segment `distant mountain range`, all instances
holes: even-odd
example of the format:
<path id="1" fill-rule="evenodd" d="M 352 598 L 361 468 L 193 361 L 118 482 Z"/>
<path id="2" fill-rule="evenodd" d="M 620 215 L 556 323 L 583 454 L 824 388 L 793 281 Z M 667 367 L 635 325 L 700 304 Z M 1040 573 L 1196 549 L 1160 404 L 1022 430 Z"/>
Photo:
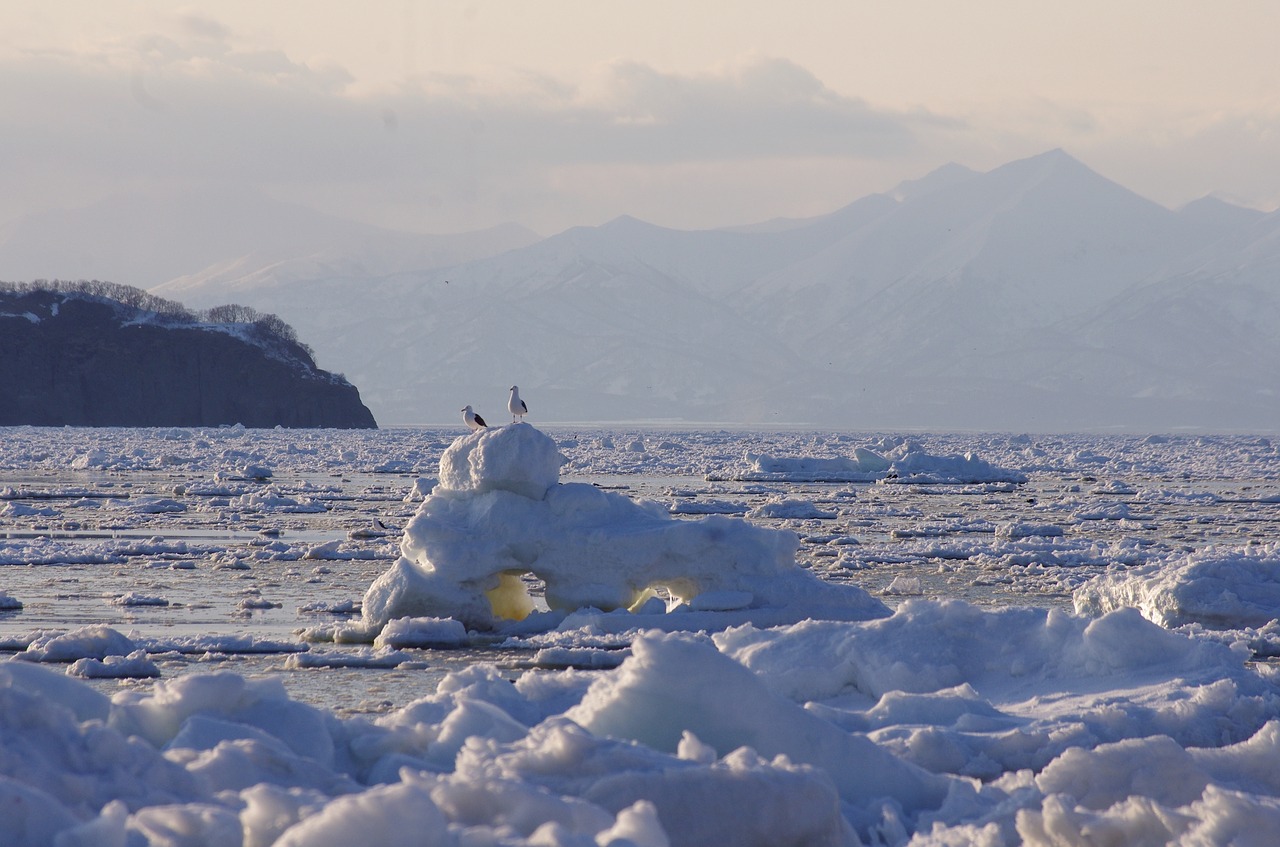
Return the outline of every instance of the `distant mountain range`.
<path id="1" fill-rule="evenodd" d="M 965 428 L 1023 431 L 1098 429 L 1274 430 L 1280 414 L 1280 213 L 1262 213 L 1207 198 L 1172 212 L 1106 179 L 1057 149 L 981 174 L 954 164 L 821 217 L 707 231 L 669 230 L 627 217 L 541 239 L 516 227 L 456 236 L 416 236 L 384 231 L 236 198 L 176 199 L 157 221 L 187 216 L 194 223 L 149 230 L 95 224 L 93 214 L 22 220 L 0 233 L 0 279 L 33 275 L 34 245 L 90 245 L 128 271 L 158 294 L 199 308 L 233 301 L 279 315 L 313 346 L 322 365 L 345 373 L 383 424 L 454 421 L 464 403 L 500 421 L 507 387 L 518 382 L 535 422 L 653 420 L 758 424 L 801 423 L 854 429 Z M 44 276 L 70 275 L 51 260 Z M 154 262 L 147 261 L 146 238 L 155 238 Z"/>

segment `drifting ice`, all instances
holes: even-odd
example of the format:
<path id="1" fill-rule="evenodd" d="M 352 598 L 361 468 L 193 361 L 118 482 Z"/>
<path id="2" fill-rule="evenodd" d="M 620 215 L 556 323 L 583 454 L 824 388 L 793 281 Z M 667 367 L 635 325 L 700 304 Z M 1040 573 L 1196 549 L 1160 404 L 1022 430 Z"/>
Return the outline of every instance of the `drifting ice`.
<path id="1" fill-rule="evenodd" d="M 814 457 L 784 457 L 746 452 L 740 466 L 725 473 L 708 474 L 708 480 L 723 480 L 767 482 L 858 482 L 935 484 L 1025 483 L 1029 478 L 1021 472 L 996 466 L 972 453 L 949 455 L 932 455 L 915 442 L 905 441 L 882 453 L 861 447 L 855 448 L 852 456 Z"/>

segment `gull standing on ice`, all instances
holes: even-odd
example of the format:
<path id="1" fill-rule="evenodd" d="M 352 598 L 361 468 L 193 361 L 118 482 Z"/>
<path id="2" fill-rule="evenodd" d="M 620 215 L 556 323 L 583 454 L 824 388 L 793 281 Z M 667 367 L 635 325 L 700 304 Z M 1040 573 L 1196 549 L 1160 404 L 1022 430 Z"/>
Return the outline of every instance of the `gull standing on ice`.
<path id="1" fill-rule="evenodd" d="M 518 386 L 513 385 L 510 389 L 510 395 L 508 403 L 508 408 L 513 416 L 513 422 L 515 422 L 523 417 L 528 411 L 527 406 L 524 401 L 520 398 L 518 391 Z"/>
<path id="2" fill-rule="evenodd" d="M 462 410 L 464 423 L 473 431 L 488 426 L 482 417 L 474 412 L 471 405 L 466 405 Z"/>

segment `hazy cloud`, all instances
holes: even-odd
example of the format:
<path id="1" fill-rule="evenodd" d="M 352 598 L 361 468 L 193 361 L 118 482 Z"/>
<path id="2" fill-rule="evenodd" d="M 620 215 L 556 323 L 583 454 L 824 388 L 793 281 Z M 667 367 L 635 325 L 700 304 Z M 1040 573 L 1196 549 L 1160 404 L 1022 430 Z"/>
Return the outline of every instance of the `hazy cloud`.
<path id="1" fill-rule="evenodd" d="M 186 34 L 194 37 L 227 43 L 231 40 L 232 33 L 230 28 L 218 21 L 208 17 L 192 13 L 178 15 L 177 20 L 180 27 Z"/>
<path id="2" fill-rule="evenodd" d="M 1275 108 L 1246 114 L 1222 113 L 1192 116 L 1157 127 L 1134 128 L 1124 135 L 1101 136 L 1089 151 L 1098 168 L 1142 194 L 1172 207 L 1209 194 L 1217 194 L 1230 201 L 1270 211 L 1280 206 L 1280 110 Z"/>
<path id="3" fill-rule="evenodd" d="M 673 74 L 636 61 L 615 61 L 572 81 L 537 73 L 500 78 L 423 74 L 381 92 L 361 87 L 343 67 L 300 64 L 281 51 L 237 49 L 232 32 L 215 20 L 188 14 L 174 36 L 152 35 L 90 54 L 30 53 L 0 58 L 0 75 L 24 84 L 0 87 L 0 109 L 7 130 L 0 134 L 0 221 L 40 207 L 80 205 L 112 192 L 162 185 L 241 184 L 355 219 L 444 232 L 515 220 L 547 232 L 576 223 L 594 223 L 626 212 L 678 226 L 715 225 L 826 211 L 952 160 L 982 169 L 1061 145 L 1138 190 L 1145 188 L 1106 168 L 1107 162 L 1145 162 L 1139 141 L 1084 107 L 1041 100 L 965 115 L 886 109 L 833 90 L 807 69 L 787 59 L 761 57 L 698 74 Z M 1164 146 L 1230 159 L 1240 121 L 1221 115 L 1211 126 L 1175 128 Z M 1273 116 L 1245 127 L 1251 154 L 1272 162 L 1279 124 Z M 1146 165 L 1150 185 L 1181 186 L 1155 155 Z M 1259 158 L 1234 165 L 1242 183 Z"/>
<path id="4" fill-rule="evenodd" d="M 650 166 L 776 158 L 876 158 L 901 155 L 917 144 L 917 135 L 949 124 L 936 116 L 887 112 L 831 91 L 805 69 L 785 60 L 760 59 L 741 67 L 695 76 L 670 75 L 634 62 L 616 62 L 579 86 L 532 75 L 502 86 L 468 77 L 429 77 L 381 94 L 350 93 L 351 78 L 339 68 L 315 68 L 290 61 L 283 53 L 231 50 L 225 29 L 213 21 L 188 16 L 184 28 L 196 36 L 183 42 L 156 35 L 136 43 L 136 53 L 84 58 L 50 54 L 4 59 L 0 74 L 27 82 L 0 90 L 0 107 L 12 131 L 0 138 L 0 176 L 30 202 L 76 183 L 99 191 L 138 184 L 210 180 L 258 183 L 287 191 L 291 185 L 313 192 L 325 185 L 367 185 L 371 193 L 404 191 L 464 199 L 494 179 L 530 185 L 548 170 L 606 164 Z"/>

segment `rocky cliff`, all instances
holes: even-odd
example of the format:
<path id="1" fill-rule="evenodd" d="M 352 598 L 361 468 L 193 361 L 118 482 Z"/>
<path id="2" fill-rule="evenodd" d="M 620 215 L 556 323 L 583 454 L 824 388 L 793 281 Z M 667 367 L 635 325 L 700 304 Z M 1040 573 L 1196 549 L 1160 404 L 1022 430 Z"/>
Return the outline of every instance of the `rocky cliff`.
<path id="1" fill-rule="evenodd" d="M 199 318 L 178 307 L 168 314 L 84 292 L 18 287 L 0 291 L 0 425 L 167 426 L 209 426 L 374 428 L 376 423 L 354 387 L 343 377 L 318 369 L 307 348 L 288 333 L 275 332 L 271 321 L 218 323 Z"/>

